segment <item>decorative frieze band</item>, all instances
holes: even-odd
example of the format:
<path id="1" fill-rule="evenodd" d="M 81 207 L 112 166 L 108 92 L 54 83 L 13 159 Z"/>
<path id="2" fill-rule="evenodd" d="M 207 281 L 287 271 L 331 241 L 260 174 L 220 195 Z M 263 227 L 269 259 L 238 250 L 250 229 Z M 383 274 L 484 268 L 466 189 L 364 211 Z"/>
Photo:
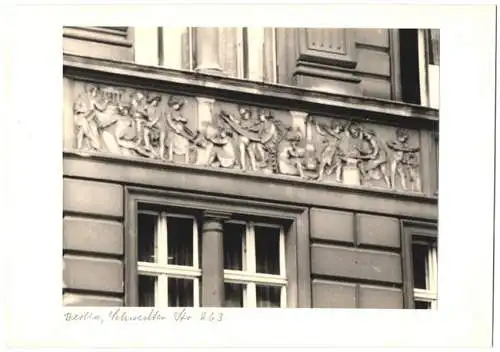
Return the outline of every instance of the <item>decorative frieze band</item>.
<path id="1" fill-rule="evenodd" d="M 421 186 L 419 165 L 420 151 L 418 132 L 404 129 L 343 120 L 312 116 L 300 111 L 279 111 L 249 106 L 238 106 L 204 97 L 194 99 L 180 96 L 146 92 L 138 90 L 76 83 L 72 93 L 75 140 L 74 148 L 81 153 L 96 151 L 129 156 L 138 156 L 161 160 L 167 163 L 197 164 L 215 168 L 236 169 L 246 172 L 289 175 L 312 181 L 335 183 L 350 185 L 362 185 L 420 192 Z"/>

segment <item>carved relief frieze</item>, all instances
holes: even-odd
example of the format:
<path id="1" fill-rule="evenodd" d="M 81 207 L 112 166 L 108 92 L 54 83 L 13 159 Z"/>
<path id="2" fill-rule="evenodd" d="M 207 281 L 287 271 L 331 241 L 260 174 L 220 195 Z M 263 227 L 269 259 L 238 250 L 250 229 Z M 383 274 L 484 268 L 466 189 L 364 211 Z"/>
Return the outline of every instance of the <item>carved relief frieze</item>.
<path id="1" fill-rule="evenodd" d="M 391 127 L 330 118 L 311 116 L 303 112 L 276 110 L 225 103 L 205 98 L 194 99 L 189 97 L 148 92 L 130 89 L 81 84 L 73 99 L 74 146 L 79 153 L 102 152 L 155 159 L 167 163 L 178 163 L 202 165 L 211 168 L 234 169 L 243 172 L 287 175 L 310 181 L 351 185 L 364 185 L 417 192 L 421 190 L 419 163 L 420 151 L 417 132 Z M 209 104 L 198 110 L 199 104 Z M 200 110 L 204 116 L 200 118 Z"/>

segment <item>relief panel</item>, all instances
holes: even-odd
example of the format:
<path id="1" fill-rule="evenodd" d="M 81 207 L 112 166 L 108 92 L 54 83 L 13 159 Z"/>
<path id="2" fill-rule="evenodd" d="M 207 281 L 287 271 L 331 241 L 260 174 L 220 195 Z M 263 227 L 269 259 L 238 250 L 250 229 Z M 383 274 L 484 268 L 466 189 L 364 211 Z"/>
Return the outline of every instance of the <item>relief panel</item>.
<path id="1" fill-rule="evenodd" d="M 418 131 L 323 117 L 311 116 L 304 112 L 276 110 L 253 106 L 232 104 L 201 97 L 197 98 L 81 83 L 75 83 L 71 97 L 73 104 L 74 147 L 79 153 L 104 152 L 125 156 L 150 158 L 169 163 L 180 163 L 198 165 L 212 168 L 235 169 L 243 172 L 286 175 L 313 182 L 389 188 L 417 192 L 421 191 L 419 163 L 420 152 Z"/>

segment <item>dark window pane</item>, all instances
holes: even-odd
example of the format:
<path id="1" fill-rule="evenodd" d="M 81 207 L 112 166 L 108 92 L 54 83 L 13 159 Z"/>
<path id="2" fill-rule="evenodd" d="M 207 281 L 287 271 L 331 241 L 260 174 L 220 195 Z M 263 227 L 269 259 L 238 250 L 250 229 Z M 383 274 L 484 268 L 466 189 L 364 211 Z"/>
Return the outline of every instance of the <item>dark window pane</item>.
<path id="1" fill-rule="evenodd" d="M 193 280 L 187 279 L 168 278 L 168 285 L 169 307 L 193 307 L 194 304 L 193 299 L 193 294 L 194 288 Z"/>
<path id="2" fill-rule="evenodd" d="M 280 308 L 281 304 L 281 287 L 271 286 L 256 286 L 257 303 L 257 307 L 262 308 Z"/>
<path id="3" fill-rule="evenodd" d="M 242 247 L 244 235 L 247 227 L 243 224 L 227 223 L 224 226 L 223 238 L 224 256 L 224 269 L 243 270 L 243 264 Z"/>
<path id="4" fill-rule="evenodd" d="M 191 266 L 193 265 L 193 219 L 185 218 L 169 217 L 167 219 L 168 249 L 168 264 Z"/>
<path id="5" fill-rule="evenodd" d="M 244 289 L 244 285 L 242 284 L 226 283 L 224 284 L 225 294 L 225 307 L 240 307 L 240 308 L 244 307 L 243 300 Z"/>
<path id="6" fill-rule="evenodd" d="M 415 309 L 431 309 L 431 305 L 430 302 L 420 301 L 415 301 Z"/>
<path id="7" fill-rule="evenodd" d="M 154 215 L 146 214 L 138 214 L 138 257 L 139 261 L 146 262 L 155 262 L 155 234 L 157 225 L 157 221 L 158 217 Z"/>
<path id="8" fill-rule="evenodd" d="M 139 275 L 139 307 L 155 307 L 155 281 L 158 279 L 154 276 Z"/>
<path id="9" fill-rule="evenodd" d="M 279 262 L 280 264 L 279 251 L 279 238 L 280 232 L 279 228 L 275 228 L 259 226 L 255 226 L 255 233 L 256 269 L 257 273 L 263 273 L 279 275 L 280 271 Z"/>
<path id="10" fill-rule="evenodd" d="M 427 289 L 426 280 L 427 261 L 428 251 L 428 245 L 415 243 L 412 246 L 413 266 L 414 288 Z"/>

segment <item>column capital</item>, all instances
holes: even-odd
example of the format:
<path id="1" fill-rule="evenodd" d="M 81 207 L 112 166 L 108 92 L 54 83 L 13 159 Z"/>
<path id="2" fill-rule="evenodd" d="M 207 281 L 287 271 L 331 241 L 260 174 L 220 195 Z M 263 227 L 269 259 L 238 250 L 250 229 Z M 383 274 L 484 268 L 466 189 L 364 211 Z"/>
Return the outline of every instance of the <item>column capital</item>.
<path id="1" fill-rule="evenodd" d="M 228 212 L 226 212 L 215 210 L 205 210 L 203 213 L 203 217 L 204 219 L 208 219 L 220 221 L 222 222 L 222 221 L 230 219 L 232 214 Z"/>
<path id="2" fill-rule="evenodd" d="M 301 118 L 306 119 L 309 115 L 309 113 L 308 112 L 298 111 L 289 111 L 293 118 Z"/>
<path id="3" fill-rule="evenodd" d="M 215 98 L 201 97 L 197 97 L 195 98 L 198 104 L 211 104 L 215 103 Z"/>

